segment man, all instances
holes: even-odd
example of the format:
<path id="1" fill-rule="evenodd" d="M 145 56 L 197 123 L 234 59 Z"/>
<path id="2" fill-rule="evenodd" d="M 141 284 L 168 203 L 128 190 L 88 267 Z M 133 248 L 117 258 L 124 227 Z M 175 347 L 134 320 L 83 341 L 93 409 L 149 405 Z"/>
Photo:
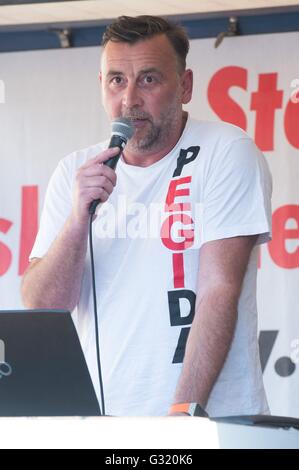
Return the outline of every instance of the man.
<path id="1" fill-rule="evenodd" d="M 182 108 L 192 97 L 192 72 L 185 63 L 189 45 L 184 30 L 160 18 L 144 16 L 136 18 L 120 17 L 104 33 L 100 79 L 105 109 L 110 120 L 120 116 L 130 119 L 134 127 L 134 135 L 127 145 L 115 171 L 102 163 L 117 154 L 117 149 L 107 149 L 107 142 L 72 154 L 61 161 L 49 184 L 40 229 L 23 282 L 22 292 L 25 305 L 30 308 L 61 308 L 78 311 L 78 331 L 93 380 L 97 387 L 95 340 L 89 258 L 87 251 L 89 207 L 93 200 L 101 198 L 102 204 L 93 223 L 101 355 L 107 415 L 176 415 L 189 413 L 189 404 L 197 403 L 212 416 L 268 413 L 268 408 L 263 387 L 257 342 L 256 285 L 257 245 L 269 240 L 271 212 L 270 206 L 271 180 L 265 160 L 252 141 L 240 128 L 224 123 L 209 123 L 193 121 Z M 163 209 L 157 233 L 153 231 L 154 222 L 149 217 L 149 209 L 158 205 Z M 142 213 L 136 225 L 136 212 Z"/>

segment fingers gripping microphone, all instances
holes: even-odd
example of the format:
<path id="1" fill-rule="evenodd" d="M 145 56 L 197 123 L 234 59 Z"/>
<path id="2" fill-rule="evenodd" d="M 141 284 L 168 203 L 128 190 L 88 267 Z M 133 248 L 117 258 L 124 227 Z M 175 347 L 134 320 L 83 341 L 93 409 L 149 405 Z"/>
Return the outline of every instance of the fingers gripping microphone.
<path id="1" fill-rule="evenodd" d="M 118 161 L 123 150 L 128 141 L 132 136 L 134 132 L 134 128 L 130 120 L 126 118 L 120 117 L 112 122 L 112 133 L 110 141 L 108 148 L 119 147 L 120 150 L 118 154 L 103 163 L 113 169 L 115 169 Z M 95 199 L 90 205 L 89 210 L 89 214 L 92 215 L 94 214 L 97 206 L 101 201 L 100 199 Z"/>

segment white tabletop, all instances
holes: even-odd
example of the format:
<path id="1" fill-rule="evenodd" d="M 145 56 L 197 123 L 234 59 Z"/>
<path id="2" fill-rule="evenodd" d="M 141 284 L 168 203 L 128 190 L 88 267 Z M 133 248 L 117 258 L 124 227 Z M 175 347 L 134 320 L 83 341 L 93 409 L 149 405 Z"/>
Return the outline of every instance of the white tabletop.
<path id="1" fill-rule="evenodd" d="M 299 448 L 299 431 L 246 426 L 233 424 L 216 423 L 202 418 L 176 417 L 166 418 L 118 418 L 114 417 L 82 418 L 0 418 L 0 448 L 5 449 L 23 448 L 30 449 L 49 448 L 54 449 L 65 448 L 72 449 L 76 448 L 121 449 L 190 449 L 245 448 Z"/>

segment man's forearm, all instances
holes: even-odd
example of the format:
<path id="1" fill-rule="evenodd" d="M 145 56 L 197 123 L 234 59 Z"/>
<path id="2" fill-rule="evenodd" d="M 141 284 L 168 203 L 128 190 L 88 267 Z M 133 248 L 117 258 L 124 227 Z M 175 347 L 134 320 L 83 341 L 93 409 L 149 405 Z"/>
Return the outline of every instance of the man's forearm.
<path id="1" fill-rule="evenodd" d="M 77 170 L 73 195 L 73 206 L 71 215 L 67 220 L 61 232 L 53 243 L 45 256 L 41 259 L 32 262 L 24 276 L 22 287 L 22 296 L 25 306 L 29 308 L 52 308 L 73 310 L 79 301 L 87 245 L 89 222 L 89 208 L 92 201 L 100 199 L 102 203 L 107 201 L 116 184 L 116 174 L 114 170 L 103 163 L 120 152 L 117 146 L 103 151 L 95 157 L 88 160 Z"/>
<path id="2" fill-rule="evenodd" d="M 210 392 L 221 370 L 230 347 L 234 332 L 237 315 L 237 296 L 233 296 L 229 294 L 225 286 L 208 293 L 199 300 L 187 343 L 182 372 L 177 387 L 174 399 L 174 403 L 183 403 L 196 402 L 205 407 L 207 403 Z"/>
<path id="3" fill-rule="evenodd" d="M 46 255 L 37 262 L 30 266 L 24 276 L 22 284 L 22 296 L 24 304 L 27 308 L 35 308 L 66 309 L 72 311 L 75 307 L 79 298 L 87 246 L 88 232 L 88 224 L 83 224 L 78 222 L 75 217 L 71 216 L 66 222 L 61 232 L 55 240 Z"/>

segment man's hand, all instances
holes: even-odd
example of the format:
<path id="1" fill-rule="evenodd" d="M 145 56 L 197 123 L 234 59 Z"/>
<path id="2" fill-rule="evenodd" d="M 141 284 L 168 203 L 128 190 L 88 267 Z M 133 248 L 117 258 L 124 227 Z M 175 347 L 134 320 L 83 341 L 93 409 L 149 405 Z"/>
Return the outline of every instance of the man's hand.
<path id="1" fill-rule="evenodd" d="M 112 148 L 104 151 L 94 158 L 89 160 L 78 170 L 75 184 L 73 209 L 60 232 L 43 258 L 35 260 L 31 264 L 24 276 L 22 286 L 22 294 L 24 305 L 28 308 L 41 308 L 73 310 L 79 301 L 87 246 L 88 234 L 89 206 L 93 200 L 98 199 L 105 202 L 112 192 L 116 183 L 116 172 L 102 163 L 119 153 L 119 148 Z"/>
<path id="2" fill-rule="evenodd" d="M 89 219 L 89 207 L 93 200 L 99 199 L 103 202 L 107 201 L 116 184 L 116 173 L 114 170 L 103 164 L 108 159 L 117 155 L 119 151 L 118 146 L 104 151 L 94 158 L 89 160 L 77 170 L 76 181 L 74 196 L 73 215 L 77 222 L 85 224 Z"/>

